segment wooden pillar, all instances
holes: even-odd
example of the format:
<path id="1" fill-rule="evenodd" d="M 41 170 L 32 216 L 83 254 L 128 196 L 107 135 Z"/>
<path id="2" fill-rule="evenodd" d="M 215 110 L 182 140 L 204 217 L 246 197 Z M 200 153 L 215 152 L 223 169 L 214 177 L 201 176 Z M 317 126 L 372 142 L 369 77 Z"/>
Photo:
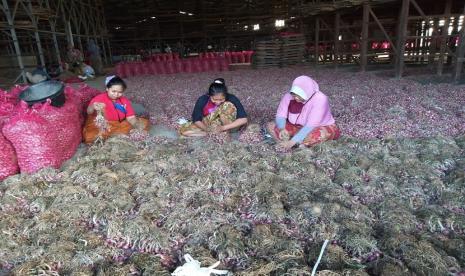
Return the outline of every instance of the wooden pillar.
<path id="1" fill-rule="evenodd" d="M 11 11 L 9 8 L 7 0 L 2 0 L 2 5 L 1 7 L 6 17 L 11 37 L 12 38 L 15 50 L 15 54 L 17 58 L 18 65 L 20 68 L 21 73 L 19 77 L 17 79 L 21 77 L 24 83 L 27 83 L 27 79 L 25 73 L 24 65 L 22 59 L 22 55 L 18 40 L 18 39 L 14 25 L 14 19 L 12 15 Z"/>
<path id="2" fill-rule="evenodd" d="M 459 82 L 463 68 L 464 61 L 465 57 L 465 20 L 460 31 L 459 44 L 456 50 L 456 58 L 454 74 L 454 80 L 455 82 Z M 465 8 L 464 6 L 463 15 L 465 15 Z"/>
<path id="3" fill-rule="evenodd" d="M 105 19 L 105 14 L 103 6 L 102 0 L 99 0 L 97 6 L 98 4 L 98 11 L 99 13 L 102 31 L 105 35 L 102 35 L 102 45 L 104 52 L 106 62 L 107 66 L 108 64 L 112 64 L 112 60 L 111 51 L 109 47 L 108 35 L 108 31 Z M 108 44 L 108 49 L 107 46 L 107 42 Z"/>
<path id="4" fill-rule="evenodd" d="M 361 69 L 364 73 L 366 71 L 368 62 L 368 44 L 369 26 L 369 22 L 370 16 L 369 11 L 370 7 L 368 2 L 363 3 L 363 15 L 362 28 L 361 49 L 361 57 L 360 55 L 361 63 Z"/>
<path id="5" fill-rule="evenodd" d="M 403 74 L 404 68 L 404 62 L 405 58 L 404 56 L 405 52 L 405 48 L 407 29 L 408 22 L 409 8 L 410 0 L 403 0 L 402 3 L 401 10 L 398 23 L 397 40 L 397 54 L 395 64 L 395 74 L 396 78 L 401 78 Z"/>
<path id="6" fill-rule="evenodd" d="M 315 55 L 315 64 L 318 64 L 319 60 L 319 41 L 320 25 L 320 21 L 318 17 L 316 17 L 315 20 Z"/>
<path id="7" fill-rule="evenodd" d="M 60 70 L 61 68 L 62 70 L 62 62 L 60 52 L 60 50 L 56 34 L 56 21 L 54 20 L 49 20 L 50 28 L 51 28 L 53 44 L 54 44 L 55 53 Z"/>
<path id="8" fill-rule="evenodd" d="M 334 62 L 336 67 L 338 66 L 339 60 L 339 50 L 340 42 L 339 44 L 340 26 L 340 20 L 341 16 L 339 12 L 336 12 L 335 16 L 334 29 Z"/>
<path id="9" fill-rule="evenodd" d="M 203 51 L 206 51 L 207 47 L 207 41 L 208 35 L 205 18 L 205 5 L 203 1 L 201 0 L 200 1 L 200 7 L 202 22 L 202 36 L 203 34 L 202 41 L 202 45 Z M 229 44 L 229 41 L 226 43 Z M 251 25 L 250 27 L 252 27 Z M 228 44 L 227 46 L 229 46 Z"/>
<path id="10" fill-rule="evenodd" d="M 34 36 L 39 56 L 40 62 L 40 63 L 44 69 L 45 67 L 45 60 L 42 45 L 39 34 L 38 29 L 38 20 L 33 13 L 33 9 L 32 5 L 31 0 L 27 0 L 27 12 L 32 22 L 34 30 Z"/>
<path id="11" fill-rule="evenodd" d="M 223 6 L 225 7 L 226 15 L 225 21 L 226 27 L 226 42 L 228 46 L 229 50 L 229 51 L 233 51 L 233 49 L 231 43 L 231 39 L 232 25 L 231 16 L 230 14 L 231 8 L 227 5 L 232 2 L 231 1 L 225 0 L 223 2 Z M 253 26 L 250 27 L 253 29 Z"/>
<path id="12" fill-rule="evenodd" d="M 426 62 L 425 61 L 427 62 L 428 59 L 426 55 L 425 57 L 427 50 L 427 44 L 428 40 L 426 37 L 428 36 L 427 29 L 427 28 L 422 26 L 422 28 L 421 35 L 423 39 L 421 44 L 422 54 L 421 62 L 422 64 Z M 425 26 L 427 26 L 427 22 L 425 20 Z"/>
<path id="13" fill-rule="evenodd" d="M 452 1 L 453 0 L 446 0 L 446 5 L 444 13 L 445 18 L 445 22 L 443 27 L 442 28 L 440 43 L 440 51 L 437 70 L 437 75 L 442 77 L 444 65 L 444 59 L 447 46 L 448 30 L 451 15 Z"/>
<path id="14" fill-rule="evenodd" d="M 183 25 L 184 18 L 183 20 L 184 14 L 178 14 L 178 19 L 179 29 L 180 35 L 179 35 L 181 42 L 181 44 L 184 44 L 184 23 Z M 176 3 L 178 10 L 180 11 L 184 10 L 183 5 L 182 7 L 179 0 L 177 0 Z M 173 47 L 175 47 L 176 43 Z"/>
<path id="15" fill-rule="evenodd" d="M 54 45 L 55 54 L 57 61 L 59 69 L 62 70 L 62 63 L 59 45 L 58 42 L 56 32 L 56 25 L 57 23 L 56 18 L 52 17 L 48 19 L 52 36 L 53 45 Z M 46 7 L 50 10 L 50 5 L 49 0 L 45 0 Z"/>
<path id="16" fill-rule="evenodd" d="M 106 42 L 108 49 L 109 60 L 109 64 L 112 64 L 113 63 L 112 50 L 111 52 L 110 39 L 108 38 L 107 37 Z"/>
<path id="17" fill-rule="evenodd" d="M 417 62 L 420 61 L 420 55 L 421 47 L 420 43 L 421 31 L 421 22 L 416 22 L 415 27 L 415 36 L 416 36 L 414 44 L 414 54 L 415 58 L 413 59 Z"/>
<path id="18" fill-rule="evenodd" d="M 438 42 L 438 37 L 436 37 L 438 34 L 439 25 L 439 21 L 436 19 L 434 19 L 433 26 L 433 30 L 431 35 L 429 48 L 428 65 L 431 68 L 433 68 L 436 54 L 438 47 L 437 40 Z"/>

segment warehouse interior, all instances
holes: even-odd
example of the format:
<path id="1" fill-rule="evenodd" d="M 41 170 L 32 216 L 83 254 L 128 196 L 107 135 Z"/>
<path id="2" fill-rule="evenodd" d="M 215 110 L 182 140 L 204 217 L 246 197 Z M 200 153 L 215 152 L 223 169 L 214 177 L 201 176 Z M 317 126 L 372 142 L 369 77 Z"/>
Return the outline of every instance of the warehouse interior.
<path id="1" fill-rule="evenodd" d="M 0 0 L 0 275 L 159 276 L 272 276 L 291 275 L 306 276 L 465 275 L 465 0 Z"/>

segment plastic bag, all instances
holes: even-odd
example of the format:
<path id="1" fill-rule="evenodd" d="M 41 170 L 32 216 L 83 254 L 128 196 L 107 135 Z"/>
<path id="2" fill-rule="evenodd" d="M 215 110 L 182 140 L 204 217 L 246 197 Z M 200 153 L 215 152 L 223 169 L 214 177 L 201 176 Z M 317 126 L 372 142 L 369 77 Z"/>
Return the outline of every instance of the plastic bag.
<path id="1" fill-rule="evenodd" d="M 176 268 L 176 270 L 170 275 L 175 276 L 210 276 L 211 274 L 220 275 L 224 275 L 228 274 L 228 270 L 218 270 L 213 268 L 217 267 L 220 263 L 221 262 L 218 262 L 206 268 L 202 268 L 200 262 L 194 259 L 188 254 L 186 254 L 183 258 L 187 261 L 186 262 L 183 266 Z"/>

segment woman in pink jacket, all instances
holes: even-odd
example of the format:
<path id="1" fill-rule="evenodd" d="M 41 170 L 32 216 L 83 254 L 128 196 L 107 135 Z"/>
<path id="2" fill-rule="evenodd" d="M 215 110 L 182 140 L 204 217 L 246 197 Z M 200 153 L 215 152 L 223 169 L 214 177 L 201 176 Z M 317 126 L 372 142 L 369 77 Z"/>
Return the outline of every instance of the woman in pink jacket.
<path id="1" fill-rule="evenodd" d="M 320 91 L 317 83 L 311 78 L 307 76 L 300 76 L 293 81 L 290 92 L 285 94 L 281 100 L 277 112 L 275 122 L 268 123 L 268 130 L 275 140 L 279 141 L 281 146 L 288 149 L 300 144 L 311 147 L 310 146 L 329 140 L 334 140 L 339 138 L 340 132 L 331 113 L 328 97 Z"/>

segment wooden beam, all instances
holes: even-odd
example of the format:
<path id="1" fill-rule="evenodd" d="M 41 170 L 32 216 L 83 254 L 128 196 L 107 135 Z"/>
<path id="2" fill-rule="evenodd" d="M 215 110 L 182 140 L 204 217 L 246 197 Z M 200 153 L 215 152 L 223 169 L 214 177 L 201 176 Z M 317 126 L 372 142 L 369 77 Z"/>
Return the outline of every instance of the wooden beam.
<path id="1" fill-rule="evenodd" d="M 1 8 L 3 11 L 6 17 L 13 42 L 15 50 L 15 54 L 17 58 L 18 65 L 20 68 L 21 73 L 17 79 L 22 78 L 23 82 L 27 84 L 27 81 L 24 68 L 21 51 L 16 32 L 14 25 L 13 18 L 10 10 L 8 4 L 7 0 L 2 0 L 2 4 Z"/>
<path id="2" fill-rule="evenodd" d="M 364 73 L 366 71 L 368 62 L 368 41 L 369 27 L 369 23 L 370 17 L 369 19 L 370 14 L 369 13 L 370 7 L 368 2 L 363 3 L 363 23 L 362 28 L 361 49 L 361 69 Z"/>
<path id="3" fill-rule="evenodd" d="M 437 75 L 442 77 L 444 65 L 444 58 L 446 50 L 447 44 L 448 30 L 452 5 L 452 0 L 446 0 L 445 13 L 444 11 L 445 23 L 443 27 L 442 27 L 440 47 L 440 51 L 437 69 Z"/>
<path id="4" fill-rule="evenodd" d="M 410 1 L 415 8 L 421 16 L 425 21 L 429 19 L 428 18 L 425 14 L 423 10 L 421 8 L 416 1 L 417 0 L 410 0 Z"/>
<path id="5" fill-rule="evenodd" d="M 319 17 L 315 17 L 315 52 L 315 64 L 318 64 L 319 60 L 319 41 L 320 25 L 320 21 Z"/>
<path id="6" fill-rule="evenodd" d="M 340 42 L 339 44 L 340 28 L 340 20 L 341 16 L 339 12 L 336 12 L 335 14 L 334 29 L 334 60 L 336 68 L 339 62 L 339 50 Z"/>
<path id="7" fill-rule="evenodd" d="M 49 26 L 50 24 L 50 29 L 52 34 L 52 38 L 54 46 L 55 53 L 58 65 L 61 71 L 62 67 L 62 61 L 60 52 L 60 48 L 58 43 L 56 31 L 56 26 L 57 22 L 56 17 L 51 16 L 51 17 L 48 18 Z M 49 0 L 45 0 L 45 4 L 48 10 L 49 9 L 50 11 L 50 7 Z"/>
<path id="8" fill-rule="evenodd" d="M 433 27 L 432 35 L 430 36 L 429 55 L 430 53 L 428 60 L 428 67 L 433 68 L 434 66 L 434 62 L 437 50 L 438 50 L 437 38 L 439 38 L 438 33 L 439 24 L 439 20 L 435 19 L 433 22 Z"/>
<path id="9" fill-rule="evenodd" d="M 397 40 L 397 53 L 395 63 L 395 74 L 396 78 L 401 78 L 403 74 L 404 68 L 405 52 L 405 48 L 407 29 L 408 22 L 409 8 L 410 0 L 402 0 L 401 10 L 398 23 Z"/>
<path id="10" fill-rule="evenodd" d="M 349 25 L 347 24 L 341 19 L 340 22 L 341 26 L 340 27 L 341 29 L 346 30 L 347 34 L 348 32 L 352 38 L 358 41 L 360 38 L 360 37 L 355 35 L 350 29 L 351 29 Z"/>
<path id="11" fill-rule="evenodd" d="M 319 29 L 322 31 L 323 30 L 334 31 L 334 28 L 333 28 L 321 18 L 318 20 L 322 23 L 320 24 L 324 26 L 327 28 L 323 28 Z"/>
<path id="12" fill-rule="evenodd" d="M 461 77 L 461 73 L 462 73 L 465 56 L 465 24 L 462 24 L 462 28 L 461 28 L 459 40 L 459 44 L 457 48 L 456 60 L 454 74 L 454 80 L 457 84 L 458 83 Z M 464 6 L 463 14 L 465 17 L 465 8 Z"/>
<path id="13" fill-rule="evenodd" d="M 396 51 L 397 53 L 397 49 L 395 45 L 392 41 L 390 37 L 387 33 L 384 27 L 379 20 L 371 8 L 372 7 L 369 7 L 369 11 L 371 15 L 377 24 L 378 26 L 381 30 L 386 38 L 389 42 L 391 46 L 395 53 Z"/>
<path id="14" fill-rule="evenodd" d="M 26 11 L 31 19 L 33 25 L 34 31 L 34 35 L 38 52 L 39 57 L 41 65 L 45 68 L 45 59 L 41 41 L 40 38 L 38 30 L 38 18 L 33 15 L 33 9 L 31 0 L 27 0 L 27 6 L 25 5 L 23 6 Z"/>

